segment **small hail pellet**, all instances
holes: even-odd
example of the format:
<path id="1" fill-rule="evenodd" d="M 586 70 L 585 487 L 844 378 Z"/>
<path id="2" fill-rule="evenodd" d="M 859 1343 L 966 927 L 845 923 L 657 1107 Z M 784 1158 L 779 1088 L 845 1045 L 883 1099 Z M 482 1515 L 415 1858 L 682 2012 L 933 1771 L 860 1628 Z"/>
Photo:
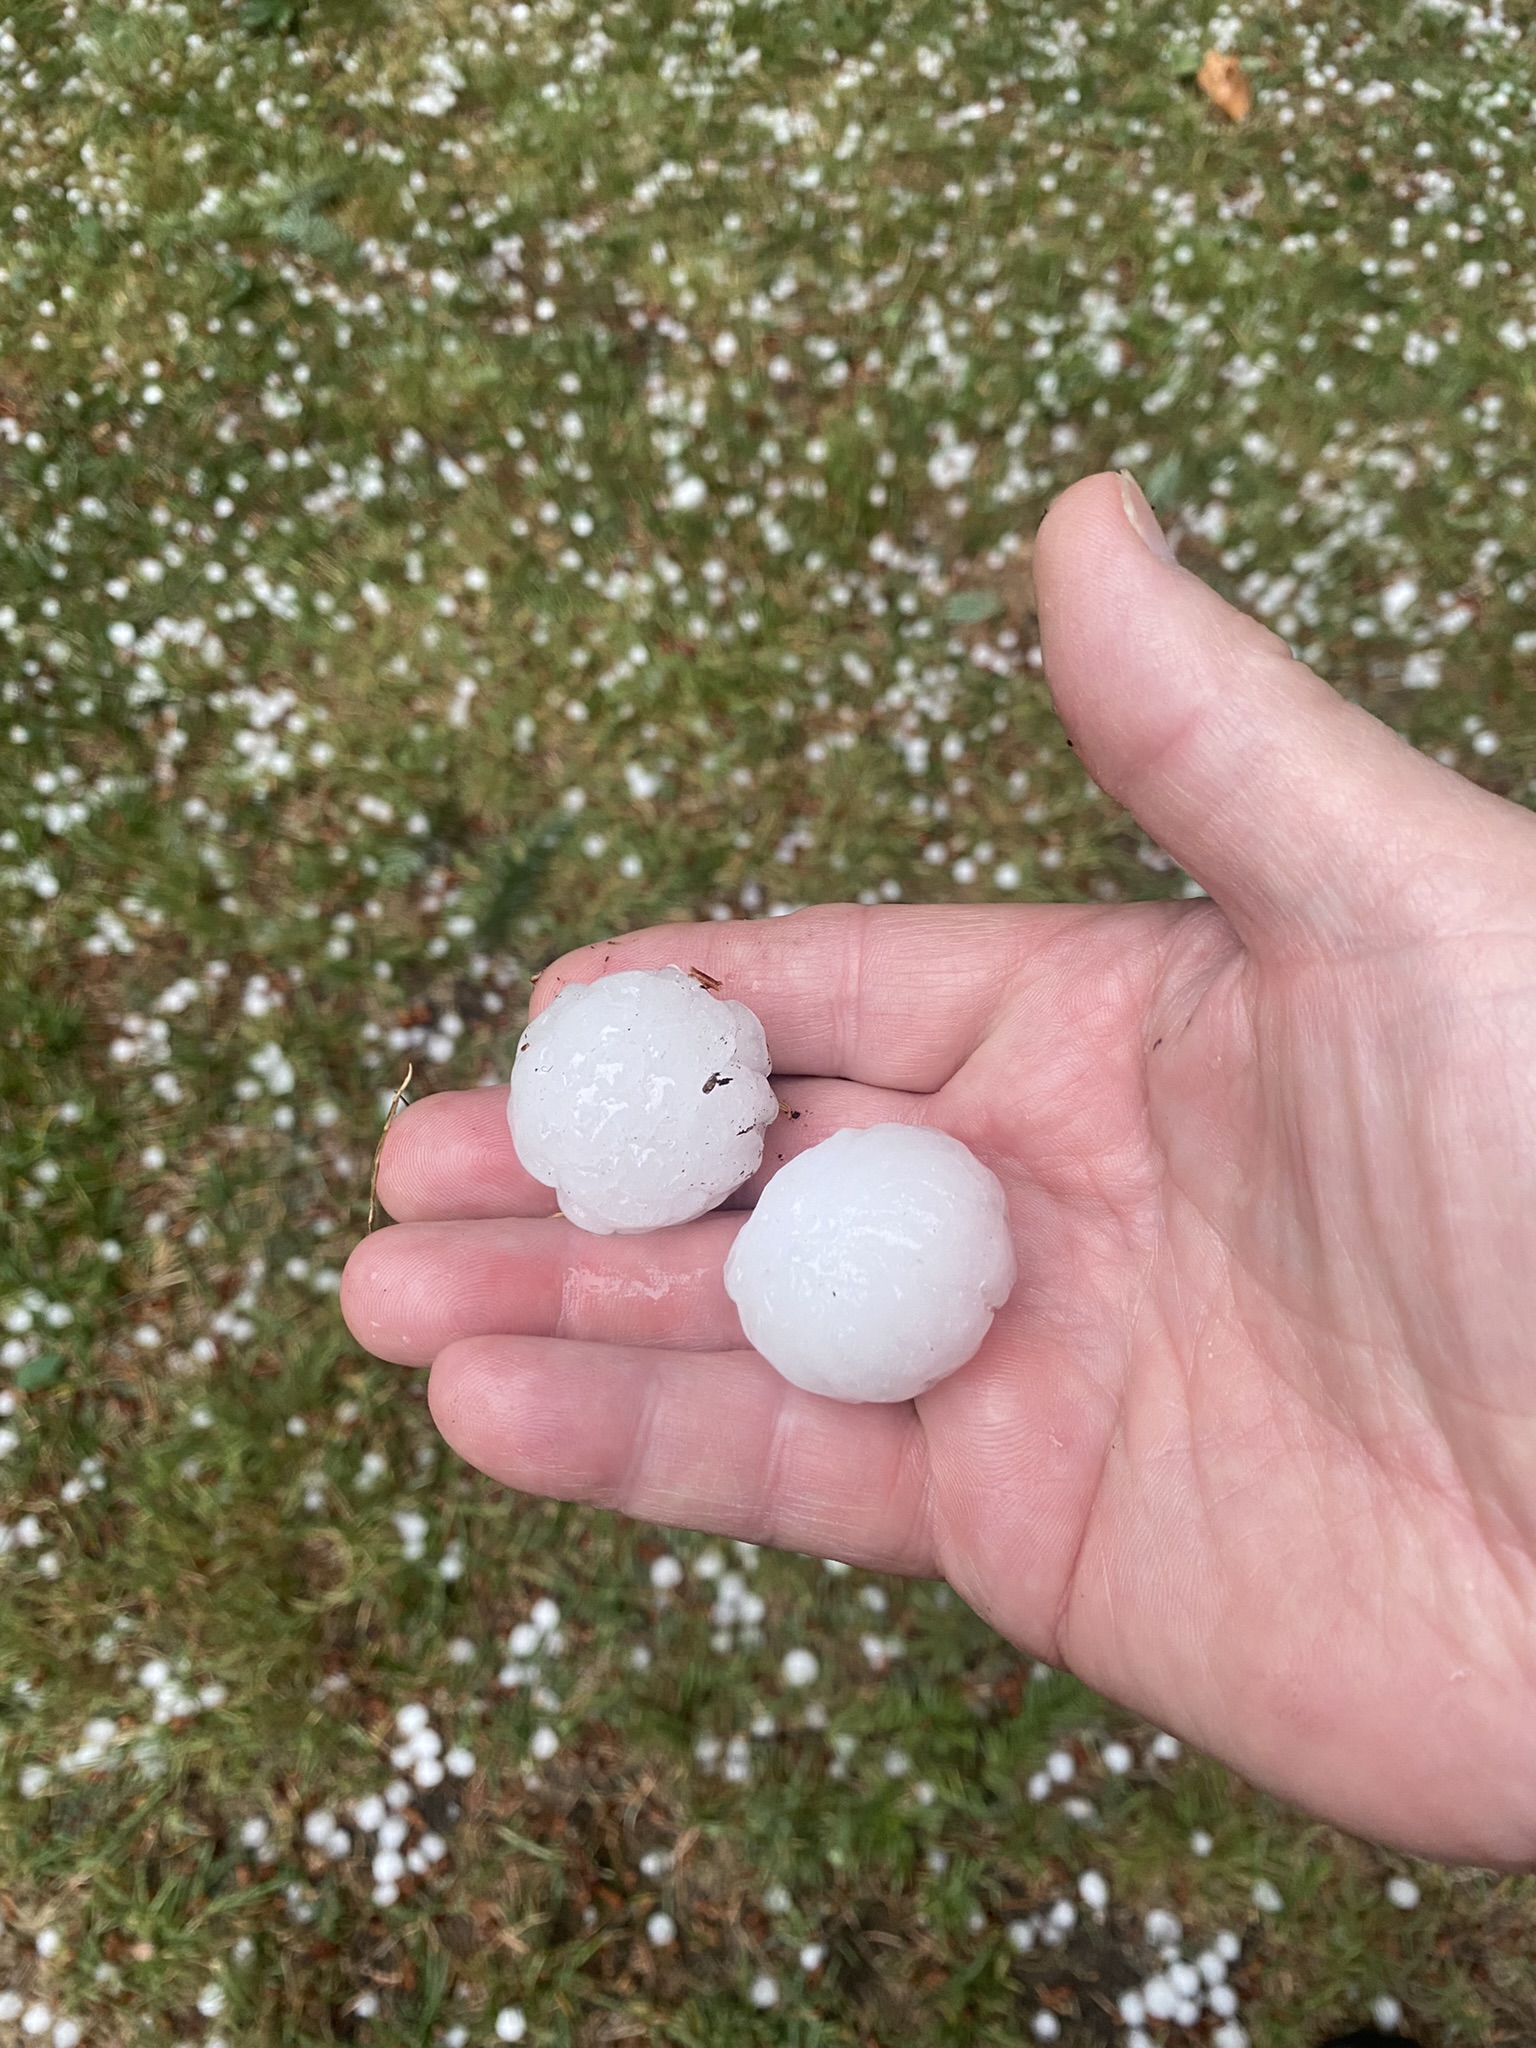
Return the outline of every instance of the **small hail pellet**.
<path id="1" fill-rule="evenodd" d="M 778 1114 L 765 1035 L 757 1016 L 742 1003 L 718 998 L 675 964 L 659 970 L 628 970 L 565 988 L 523 1033 L 513 1067 L 508 1112 L 514 1147 L 526 1171 L 553 1189 L 561 1212 L 579 1227 L 595 1233 L 636 1232 L 692 1220 L 717 1206 L 758 1169 L 765 1130 Z"/>

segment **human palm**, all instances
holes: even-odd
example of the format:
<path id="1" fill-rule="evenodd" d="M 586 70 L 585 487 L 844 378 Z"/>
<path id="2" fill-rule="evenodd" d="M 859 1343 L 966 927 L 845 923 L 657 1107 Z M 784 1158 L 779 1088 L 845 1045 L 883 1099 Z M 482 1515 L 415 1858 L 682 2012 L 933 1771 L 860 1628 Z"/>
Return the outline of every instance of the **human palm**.
<path id="1" fill-rule="evenodd" d="M 1043 527 L 1036 561 L 1047 666 L 1058 705 L 1092 772 L 1204 881 L 1215 900 L 1107 908 L 820 908 L 768 923 L 661 928 L 572 954 L 542 979 L 537 997 L 622 966 L 698 965 L 763 1017 L 785 1114 L 769 1132 L 763 1171 L 723 1212 L 646 1237 L 591 1237 L 566 1224 L 511 1151 L 502 1090 L 428 1097 L 400 1118 L 383 1153 L 379 1191 L 399 1225 L 365 1240 L 348 1264 L 343 1305 L 358 1339 L 387 1358 L 433 1364 L 432 1409 L 456 1449 L 510 1485 L 899 1570 L 942 1574 L 1004 1633 L 1342 1824 L 1434 1854 L 1510 1864 L 1536 1857 L 1536 1389 L 1527 1332 L 1536 1293 L 1536 821 L 1424 760 L 1291 662 L 1279 642 L 1137 542 L 1110 477 L 1069 491 Z M 913 1405 L 849 1407 L 798 1392 L 747 1349 L 720 1273 L 742 1210 L 781 1161 L 842 1125 L 928 1121 L 968 1142 L 1004 1179 L 1021 1277 L 976 1358 Z"/>

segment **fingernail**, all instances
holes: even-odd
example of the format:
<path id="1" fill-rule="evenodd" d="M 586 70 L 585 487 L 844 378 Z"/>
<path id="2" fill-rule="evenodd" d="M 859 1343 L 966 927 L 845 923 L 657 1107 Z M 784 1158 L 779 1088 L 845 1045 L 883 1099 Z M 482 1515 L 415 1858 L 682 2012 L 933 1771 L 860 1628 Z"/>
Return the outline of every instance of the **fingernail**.
<path id="1" fill-rule="evenodd" d="M 1118 471 L 1122 503 L 1129 523 L 1140 539 L 1154 555 L 1166 562 L 1176 564 L 1176 558 L 1146 498 L 1129 470 Z"/>

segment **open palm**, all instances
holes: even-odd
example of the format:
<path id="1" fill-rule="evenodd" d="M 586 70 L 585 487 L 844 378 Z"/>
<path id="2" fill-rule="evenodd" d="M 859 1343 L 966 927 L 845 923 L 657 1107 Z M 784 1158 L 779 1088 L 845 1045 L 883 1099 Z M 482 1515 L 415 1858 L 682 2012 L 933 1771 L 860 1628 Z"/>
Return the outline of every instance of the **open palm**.
<path id="1" fill-rule="evenodd" d="M 762 1172 L 726 1211 L 647 1237 L 590 1237 L 564 1222 L 511 1152 L 502 1090 L 430 1097 L 400 1118 L 384 1151 L 379 1192 L 398 1222 L 352 1254 L 342 1300 L 357 1338 L 386 1358 L 433 1365 L 432 1408 L 448 1440 L 477 1466 L 518 1487 L 899 1570 L 943 1574 L 1008 1636 L 1342 1824 L 1440 1856 L 1516 1864 L 1536 1855 L 1536 820 L 1426 761 L 1291 660 L 1281 644 L 1137 538 L 1114 477 L 1069 491 L 1041 528 L 1037 572 L 1048 675 L 1085 764 L 1210 889 L 1212 901 L 1120 907 L 814 909 L 772 923 L 659 928 L 568 956 L 539 983 L 538 1008 L 566 981 L 674 961 L 706 970 L 763 1018 L 785 1114 L 770 1131 Z M 898 1120 L 930 1122 L 965 1140 L 1005 1181 L 1021 1280 L 972 1363 L 912 1405 L 850 1408 L 795 1391 L 746 1347 L 720 1273 L 742 1209 L 782 1160 L 841 1126 Z"/>

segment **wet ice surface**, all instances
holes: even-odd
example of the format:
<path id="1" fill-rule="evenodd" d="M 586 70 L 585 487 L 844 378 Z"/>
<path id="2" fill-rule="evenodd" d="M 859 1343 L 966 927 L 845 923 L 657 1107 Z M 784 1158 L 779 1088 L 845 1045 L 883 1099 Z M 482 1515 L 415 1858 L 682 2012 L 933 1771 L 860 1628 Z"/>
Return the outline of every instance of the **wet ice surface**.
<path id="1" fill-rule="evenodd" d="M 761 1023 L 745 1005 L 716 998 L 677 965 L 654 971 L 627 971 L 566 987 L 522 1035 L 512 1076 L 508 1118 L 519 1159 L 535 1178 L 554 1188 L 561 1211 L 581 1228 L 600 1233 L 640 1231 L 690 1220 L 714 1208 L 752 1174 L 760 1163 L 764 1130 L 778 1112 L 768 1080 L 769 1056 Z"/>
<path id="2" fill-rule="evenodd" d="M 996 1177 L 957 1140 L 939 1131 L 892 1124 L 839 1132 L 791 1161 L 771 1180 L 733 1245 L 724 1276 L 749 1341 L 789 1380 L 806 1390 L 853 1402 L 906 1400 L 934 1385 L 973 1355 L 1014 1283 L 1016 1271 L 1002 1188 Z"/>

